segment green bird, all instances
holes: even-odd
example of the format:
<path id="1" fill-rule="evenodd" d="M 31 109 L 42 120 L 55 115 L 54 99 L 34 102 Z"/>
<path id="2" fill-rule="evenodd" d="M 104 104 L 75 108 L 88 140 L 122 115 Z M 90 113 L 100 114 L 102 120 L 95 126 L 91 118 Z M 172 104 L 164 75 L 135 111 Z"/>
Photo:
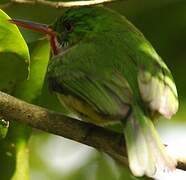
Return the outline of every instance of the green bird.
<path id="1" fill-rule="evenodd" d="M 50 26 L 32 23 L 27 21 L 13 20 L 14 23 L 38 31 L 44 32 L 49 35 L 51 44 L 53 51 L 53 56 L 48 68 L 48 82 L 53 91 L 56 92 L 59 99 L 65 105 L 82 120 L 87 121 L 100 126 L 105 126 L 111 123 L 119 123 L 122 128 L 126 142 L 130 169 L 135 176 L 141 176 L 146 175 L 151 177 L 155 174 L 157 170 L 170 171 L 175 168 L 176 162 L 168 155 L 152 122 L 155 119 L 160 115 L 169 118 L 176 113 L 178 106 L 178 97 L 176 87 L 170 71 L 164 62 L 141 32 L 123 16 L 107 8 L 97 6 L 92 7 L 86 7 L 72 8 L 65 11 L 62 16 L 58 18 L 54 24 Z"/>

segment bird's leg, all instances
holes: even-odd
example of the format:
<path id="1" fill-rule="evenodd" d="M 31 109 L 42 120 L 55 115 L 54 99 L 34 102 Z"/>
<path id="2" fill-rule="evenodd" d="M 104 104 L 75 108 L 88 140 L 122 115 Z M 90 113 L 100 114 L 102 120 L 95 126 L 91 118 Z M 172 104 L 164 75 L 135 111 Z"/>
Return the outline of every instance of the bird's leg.
<path id="1" fill-rule="evenodd" d="M 0 118 L 0 126 L 2 126 L 6 128 L 10 127 L 9 126 L 9 121 L 5 120 L 1 115 Z"/>
<path id="2" fill-rule="evenodd" d="M 4 119 L 4 118 L 0 116 L 0 139 L 1 139 L 5 138 L 8 131 L 9 123 L 10 122 Z"/>

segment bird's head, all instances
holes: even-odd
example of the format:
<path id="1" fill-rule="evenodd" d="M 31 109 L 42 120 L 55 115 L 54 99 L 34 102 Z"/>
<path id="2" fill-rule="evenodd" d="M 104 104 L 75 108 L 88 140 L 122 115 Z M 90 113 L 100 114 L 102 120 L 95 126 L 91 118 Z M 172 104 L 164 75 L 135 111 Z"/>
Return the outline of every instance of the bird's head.
<path id="1" fill-rule="evenodd" d="M 13 23 L 19 26 L 35 31 L 44 33 L 48 35 L 50 39 L 51 46 L 53 51 L 53 54 L 56 55 L 62 50 L 60 49 L 65 49 L 75 44 L 86 36 L 91 36 L 91 34 L 95 32 L 98 27 L 99 29 L 99 23 L 98 23 L 101 16 L 99 8 L 95 7 L 89 8 L 91 7 L 83 7 L 79 8 L 74 8 L 66 10 L 55 22 L 51 25 L 42 24 L 29 21 L 15 19 L 9 20 Z"/>

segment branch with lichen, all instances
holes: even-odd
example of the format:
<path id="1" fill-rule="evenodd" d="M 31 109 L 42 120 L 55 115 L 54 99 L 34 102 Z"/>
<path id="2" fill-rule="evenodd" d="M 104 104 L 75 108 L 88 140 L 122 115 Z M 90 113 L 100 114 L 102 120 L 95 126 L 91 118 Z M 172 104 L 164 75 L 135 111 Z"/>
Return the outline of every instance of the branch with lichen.
<path id="1" fill-rule="evenodd" d="M 9 119 L 23 123 L 35 128 L 67 138 L 95 148 L 99 150 L 107 153 L 119 162 L 127 164 L 127 157 L 125 141 L 124 142 L 123 134 L 117 133 L 98 126 L 69 117 L 66 115 L 59 113 L 31 104 L 25 102 L 7 94 L 0 91 L 0 113 L 5 119 Z M 178 169 L 186 170 L 186 160 L 179 158 L 177 166 Z"/>
<path id="2" fill-rule="evenodd" d="M 9 2 L 4 4 L 0 5 L 0 8 L 6 8 L 15 4 L 19 4 L 36 5 L 42 5 L 54 8 L 66 8 L 71 7 L 84 6 L 88 6 L 93 5 L 106 3 L 111 2 L 116 0 L 93 0 L 81 1 L 77 1 L 61 2 L 53 2 L 46 0 L 10 0 Z"/>

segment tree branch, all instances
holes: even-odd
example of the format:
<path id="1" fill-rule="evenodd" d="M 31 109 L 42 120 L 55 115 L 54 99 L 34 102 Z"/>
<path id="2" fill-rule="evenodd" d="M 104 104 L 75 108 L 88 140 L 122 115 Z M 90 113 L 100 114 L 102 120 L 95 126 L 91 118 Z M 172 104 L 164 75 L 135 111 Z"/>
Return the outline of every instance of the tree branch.
<path id="1" fill-rule="evenodd" d="M 93 147 L 101 151 L 103 151 L 109 154 L 119 162 L 127 164 L 127 158 L 126 147 L 124 139 L 122 134 L 114 132 L 98 126 L 69 117 L 60 113 L 55 112 L 38 106 L 27 103 L 14 97 L 0 91 L 0 114 L 6 119 L 11 119 L 23 123 L 27 124 L 32 127 L 64 137 Z M 186 161 L 179 159 L 177 167 L 179 169 L 186 170 Z"/>
<path id="2" fill-rule="evenodd" d="M 82 6 L 86 6 L 99 4 L 111 2 L 116 0 L 96 0 L 80 1 L 63 2 L 53 2 L 46 0 L 10 0 L 10 2 L 0 5 L 0 8 L 6 8 L 14 4 L 20 4 L 37 5 L 43 5 L 48 6 L 54 8 L 62 8 Z"/>

